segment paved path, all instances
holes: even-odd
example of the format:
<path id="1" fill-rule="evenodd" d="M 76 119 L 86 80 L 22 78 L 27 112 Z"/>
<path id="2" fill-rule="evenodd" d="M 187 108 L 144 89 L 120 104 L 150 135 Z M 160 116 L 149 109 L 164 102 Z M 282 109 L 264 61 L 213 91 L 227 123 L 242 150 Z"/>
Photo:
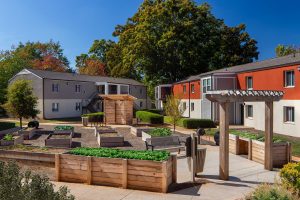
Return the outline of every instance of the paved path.
<path id="1" fill-rule="evenodd" d="M 82 184 L 62 183 L 54 183 L 58 186 L 67 185 L 71 191 L 71 193 L 75 195 L 77 200 L 156 200 L 178 200 L 192 199 L 209 200 L 228 200 L 241 198 L 250 191 L 257 185 L 263 182 L 268 182 L 273 183 L 274 179 L 277 175 L 277 171 L 268 171 L 264 170 L 262 165 L 242 157 L 230 154 L 230 181 L 224 181 L 218 180 L 218 160 L 219 158 L 218 147 L 214 146 L 205 146 L 208 148 L 204 172 L 201 175 L 197 180 L 198 183 L 193 186 L 189 183 L 190 177 L 186 160 L 186 158 L 182 157 L 178 159 L 178 183 L 182 183 L 181 186 L 182 189 L 172 193 L 164 194 L 149 192 L 108 187 L 100 186 L 91 186 Z"/>

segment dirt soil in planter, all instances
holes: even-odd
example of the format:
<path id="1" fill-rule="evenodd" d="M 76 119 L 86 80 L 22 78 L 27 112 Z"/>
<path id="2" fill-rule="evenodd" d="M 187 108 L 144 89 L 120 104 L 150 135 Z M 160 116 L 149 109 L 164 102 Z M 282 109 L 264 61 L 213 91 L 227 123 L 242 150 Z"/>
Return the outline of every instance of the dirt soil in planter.
<path id="1" fill-rule="evenodd" d="M 50 136 L 50 139 L 67 139 L 71 137 L 68 135 L 58 134 L 54 134 Z"/>

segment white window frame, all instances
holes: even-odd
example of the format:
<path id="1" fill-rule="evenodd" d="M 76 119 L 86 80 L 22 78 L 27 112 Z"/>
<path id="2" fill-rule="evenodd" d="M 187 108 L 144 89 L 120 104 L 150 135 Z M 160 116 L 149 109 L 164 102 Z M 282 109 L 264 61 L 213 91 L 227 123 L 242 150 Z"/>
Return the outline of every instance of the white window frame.
<path id="1" fill-rule="evenodd" d="M 246 118 L 253 119 L 253 111 L 254 113 L 253 109 L 253 105 L 246 105 Z M 249 114 L 249 109 L 251 106 L 251 110 L 252 112 L 250 116 Z"/>
<path id="2" fill-rule="evenodd" d="M 81 91 L 81 85 L 80 84 L 76 84 L 75 87 L 75 91 L 76 93 L 80 93 Z"/>
<path id="3" fill-rule="evenodd" d="M 81 102 L 76 102 L 75 105 L 75 111 L 81 111 Z"/>
<path id="4" fill-rule="evenodd" d="M 285 71 L 284 72 L 284 87 L 289 88 L 295 87 L 295 74 L 294 70 L 287 70 Z M 287 76 L 288 78 L 288 73 L 291 73 L 292 75 L 291 83 L 288 83 Z"/>
<path id="5" fill-rule="evenodd" d="M 59 84 L 57 83 L 52 83 L 52 92 L 59 92 Z"/>
<path id="6" fill-rule="evenodd" d="M 251 76 L 247 76 L 246 79 L 246 84 L 247 90 L 253 90 L 253 77 Z M 251 87 L 249 86 L 249 82 L 247 81 L 251 80 Z"/>
<path id="7" fill-rule="evenodd" d="M 211 90 L 212 87 L 211 82 L 211 77 L 207 77 L 209 78 L 203 78 L 202 81 L 202 93 L 206 93 L 206 92 Z"/>
<path id="8" fill-rule="evenodd" d="M 195 106 L 193 101 L 192 103 L 191 101 L 191 111 L 194 111 L 195 108 L 193 107 Z"/>
<path id="9" fill-rule="evenodd" d="M 295 123 L 295 107 L 291 106 L 286 106 L 282 107 L 284 108 L 283 114 L 284 113 L 283 119 L 284 123 Z"/>
<path id="10" fill-rule="evenodd" d="M 187 109 L 186 102 L 183 102 L 182 109 L 185 111 Z"/>
<path id="11" fill-rule="evenodd" d="M 195 93 L 195 84 L 191 84 L 191 93 Z"/>
<path id="12" fill-rule="evenodd" d="M 55 103 L 57 102 L 53 103 L 52 104 L 52 112 L 59 112 L 59 103 Z"/>

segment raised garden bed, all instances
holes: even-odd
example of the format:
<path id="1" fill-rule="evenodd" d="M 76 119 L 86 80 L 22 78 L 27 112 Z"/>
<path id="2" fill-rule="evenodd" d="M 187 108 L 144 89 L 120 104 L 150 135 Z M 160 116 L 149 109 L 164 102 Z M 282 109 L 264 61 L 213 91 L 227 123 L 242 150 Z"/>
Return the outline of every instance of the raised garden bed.
<path id="1" fill-rule="evenodd" d="M 70 133 L 56 133 L 52 134 L 48 134 L 50 135 L 45 139 L 45 146 L 59 147 L 70 148 L 72 144 L 72 134 Z"/>
<path id="2" fill-rule="evenodd" d="M 150 130 L 154 128 L 146 125 L 135 125 L 130 127 L 131 131 L 130 129 L 131 134 L 135 135 L 137 137 L 142 137 L 142 131 L 143 131 L 145 132 Z"/>
<path id="3" fill-rule="evenodd" d="M 96 127 L 94 128 L 95 132 L 94 133 L 96 138 L 98 135 L 98 134 L 109 133 L 117 133 L 117 131 L 109 126 L 104 126 L 102 127 Z"/>
<path id="4" fill-rule="evenodd" d="M 23 135 L 18 135 L 8 134 L 5 136 L 0 141 L 0 146 L 10 146 L 15 145 L 22 144 L 24 140 Z"/>
<path id="5" fill-rule="evenodd" d="M 54 127 L 54 134 L 71 134 L 71 137 L 74 137 L 74 127 L 72 126 L 58 126 Z"/>
<path id="6" fill-rule="evenodd" d="M 97 137 L 97 141 L 100 147 L 120 147 L 124 146 L 124 136 L 123 136 L 116 132 L 111 132 L 98 134 L 100 133 L 98 131 Z"/>
<path id="7" fill-rule="evenodd" d="M 147 138 L 158 137 L 163 137 L 170 136 L 172 135 L 172 131 L 168 128 L 154 128 L 156 129 L 145 130 L 147 131 L 142 131 L 142 140 L 145 141 L 146 141 Z"/>
<path id="8" fill-rule="evenodd" d="M 119 156 L 122 158 L 108 158 L 100 157 L 101 155 L 107 155 L 109 150 L 104 150 L 103 154 L 95 152 L 96 150 L 91 148 L 91 151 L 84 151 L 88 155 L 96 155 L 91 157 L 82 155 L 78 155 L 62 154 L 56 156 L 56 175 L 57 181 L 73 182 L 118 187 L 158 192 L 167 192 L 171 183 L 176 183 L 176 156 L 170 156 L 165 152 L 128 151 L 124 150 L 111 149 L 109 156 Z M 130 159 L 130 156 L 134 156 L 135 158 L 146 159 L 149 157 L 154 158 L 162 158 L 163 160 L 158 161 L 148 160 Z M 80 154 L 80 151 L 76 150 L 72 153 Z M 144 156 L 146 154 L 149 156 Z"/>
<path id="9" fill-rule="evenodd" d="M 36 130 L 38 130 L 34 127 L 27 127 L 19 131 L 19 134 L 23 134 L 24 136 L 24 140 L 29 140 L 33 138 L 36 134 Z"/>
<path id="10" fill-rule="evenodd" d="M 236 155 L 248 155 L 249 149 L 249 143 L 250 139 L 248 138 L 244 138 L 237 135 L 229 134 L 229 149 L 230 153 L 232 153 Z"/>

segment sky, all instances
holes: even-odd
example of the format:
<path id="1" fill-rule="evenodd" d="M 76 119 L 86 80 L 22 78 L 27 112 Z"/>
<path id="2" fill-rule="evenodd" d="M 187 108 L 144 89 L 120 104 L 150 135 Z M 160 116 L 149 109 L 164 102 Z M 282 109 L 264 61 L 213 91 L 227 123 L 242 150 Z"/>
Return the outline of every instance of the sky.
<path id="1" fill-rule="evenodd" d="M 75 67 L 75 57 L 83 53 L 87 53 L 89 48 L 95 39 L 113 39 L 112 34 L 116 25 L 125 23 L 128 17 L 132 17 L 143 0 L 53 0 L 49 1 L 43 0 L 0 0 L 0 50 L 9 50 L 12 45 L 16 45 L 20 42 L 33 41 L 39 41 L 44 42 L 52 39 L 60 42 L 65 54 L 69 60 L 71 67 Z M 300 43 L 300 16 L 299 11 L 300 1 L 294 0 L 277 1 L 267 0 L 206 0 L 208 1 L 197 0 L 198 3 L 208 2 L 212 7 L 212 12 L 217 18 L 224 19 L 225 23 L 230 26 L 235 26 L 241 23 L 245 23 L 247 27 L 246 31 L 258 42 L 259 60 L 271 58 L 275 56 L 274 48 L 279 44 L 290 44 L 298 46 Z"/>

